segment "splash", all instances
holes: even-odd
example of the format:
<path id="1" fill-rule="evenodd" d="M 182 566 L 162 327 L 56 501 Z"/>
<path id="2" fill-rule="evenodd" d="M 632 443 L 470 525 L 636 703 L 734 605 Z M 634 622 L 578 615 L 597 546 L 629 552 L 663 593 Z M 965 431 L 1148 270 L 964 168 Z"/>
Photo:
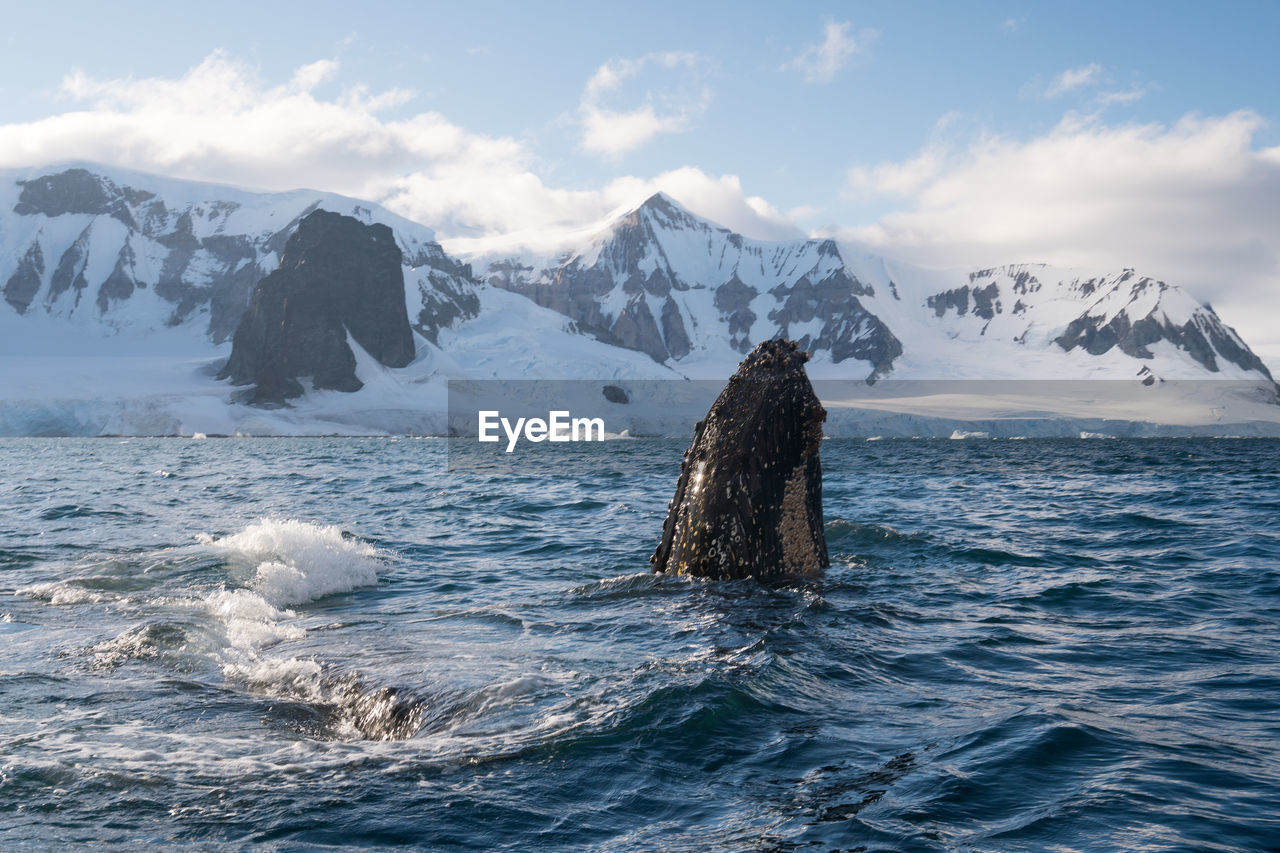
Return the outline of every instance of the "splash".
<path id="1" fill-rule="evenodd" d="M 219 655 L 224 676 L 258 691 L 325 704 L 344 704 L 339 699 L 350 699 L 350 686 L 335 692 L 320 662 L 310 658 L 272 654 L 268 650 L 281 643 L 302 640 L 307 636 L 295 607 L 328 596 L 375 585 L 383 567 L 382 554 L 370 544 L 345 536 L 338 527 L 317 525 L 293 519 L 261 519 L 234 535 L 218 538 L 202 534 L 197 540 L 225 555 L 233 578 L 243 578 L 246 587 L 216 590 L 205 595 L 202 604 L 222 627 L 226 642 Z"/>
<path id="2" fill-rule="evenodd" d="M 257 566 L 248 585 L 268 603 L 276 608 L 302 604 L 327 596 L 375 585 L 383 564 L 380 553 L 372 545 L 345 536 L 338 527 L 317 525 L 297 520 L 262 519 L 236 534 L 221 539 L 205 535 L 197 539 L 224 552 L 233 564 Z"/>

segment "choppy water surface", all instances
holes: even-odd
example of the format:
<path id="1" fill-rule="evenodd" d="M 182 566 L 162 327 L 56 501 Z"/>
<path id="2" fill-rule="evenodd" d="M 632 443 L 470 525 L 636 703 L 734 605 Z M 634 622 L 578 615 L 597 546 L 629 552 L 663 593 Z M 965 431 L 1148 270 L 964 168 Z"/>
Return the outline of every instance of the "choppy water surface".
<path id="1" fill-rule="evenodd" d="M 400 439 L 48 440 L 0 440 L 0 838 L 7 849 L 78 843 L 308 849 L 328 845 L 479 849 L 785 850 L 802 847 L 880 850 L 1275 849 L 1280 831 L 1280 442 L 1263 440 L 825 442 L 827 535 L 834 565 L 820 582 L 777 587 L 652 577 L 647 570 L 686 442 L 645 440 L 550 448 L 509 467 L 482 460 L 445 470 L 445 441 Z"/>

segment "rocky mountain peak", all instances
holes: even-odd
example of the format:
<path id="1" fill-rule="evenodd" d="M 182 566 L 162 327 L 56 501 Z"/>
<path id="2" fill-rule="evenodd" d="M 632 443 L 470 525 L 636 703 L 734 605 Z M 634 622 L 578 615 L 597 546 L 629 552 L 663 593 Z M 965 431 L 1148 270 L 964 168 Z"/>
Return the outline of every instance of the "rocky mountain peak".
<path id="1" fill-rule="evenodd" d="M 586 245 L 546 265 L 509 258 L 488 258 L 482 265 L 490 284 L 521 293 L 572 318 L 581 328 L 609 342 L 646 352 L 658 362 L 679 361 L 699 350 L 726 350 L 739 358 L 759 342 L 776 336 L 795 337 L 808 352 L 826 351 L 834 361 L 853 359 L 868 361 L 866 375 L 887 370 L 903 349 L 890 331 L 858 301 L 875 290 L 845 269 L 838 246 L 833 240 L 801 240 L 776 243 L 752 240 L 693 214 L 668 195 L 656 193 Z"/>
<path id="2" fill-rule="evenodd" d="M 670 196 L 661 191 L 656 191 L 639 206 L 639 210 L 660 214 L 675 215 L 688 213 L 688 211 Z"/>
<path id="3" fill-rule="evenodd" d="M 670 227 L 697 227 L 706 228 L 711 227 L 709 223 L 694 214 L 666 193 L 660 191 L 655 193 L 636 209 L 654 221 Z"/>
<path id="4" fill-rule="evenodd" d="M 617 239 L 624 236 L 633 240 L 651 241 L 660 239 L 661 234 L 675 232 L 717 234 L 727 238 L 733 234 L 729 230 L 696 215 L 670 196 L 660 191 L 655 193 L 634 210 L 622 216 L 611 225 L 601 239 Z"/>

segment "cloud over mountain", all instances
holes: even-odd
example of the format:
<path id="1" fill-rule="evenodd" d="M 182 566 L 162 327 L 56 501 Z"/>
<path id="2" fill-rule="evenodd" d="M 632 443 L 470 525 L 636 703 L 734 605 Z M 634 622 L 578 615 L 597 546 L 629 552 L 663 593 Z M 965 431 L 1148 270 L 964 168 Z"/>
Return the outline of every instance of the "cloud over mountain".
<path id="1" fill-rule="evenodd" d="M 302 65 L 283 83 L 266 82 L 249 64 L 217 51 L 177 78 L 99 79 L 77 70 L 64 78 L 60 95 L 76 107 L 37 121 L 0 125 L 0 167 L 27 167 L 63 161 L 91 161 L 200 180 L 271 190 L 313 187 L 383 202 L 399 213 L 430 224 L 444 237 L 483 237 L 522 231 L 534 241 L 552 239 L 559 230 L 599 219 L 621 206 L 637 204 L 658 189 L 706 204 L 708 213 L 747 233 L 763 237 L 794 236 L 795 230 L 762 199 L 745 197 L 736 176 L 713 176 L 693 167 L 670 169 L 652 177 L 619 176 L 596 188 L 568 189 L 548 186 L 534 170 L 535 154 L 520 140 L 471 132 L 433 111 L 412 111 L 415 93 L 402 87 L 375 92 L 360 84 L 344 84 L 339 63 L 328 59 Z M 594 111 L 589 137 L 601 151 L 622 150 L 696 112 L 700 89 L 693 101 L 665 102 L 655 95 L 639 112 L 613 111 L 606 96 L 627 81 L 655 70 L 681 74 L 699 61 L 690 54 L 663 54 L 601 66 L 588 86 L 584 101 Z M 655 122 L 637 119 L 648 108 Z"/>
<path id="2" fill-rule="evenodd" d="M 1241 111 L 1218 117 L 1187 116 L 1175 124 L 1109 124 L 1070 114 L 1047 134 L 1026 140 L 987 135 L 966 146 L 932 142 L 913 157 L 849 170 L 849 193 L 876 193 L 901 199 L 900 207 L 874 225 L 830 230 L 917 262 L 934 265 L 980 265 L 999 259 L 1113 268 L 1136 266 L 1181 282 L 1202 299 L 1209 299 L 1268 355 L 1280 354 L 1280 334 L 1254 318 L 1280 313 L 1280 244 L 1280 147 L 1259 147 L 1253 142 L 1264 122 L 1256 113 Z"/>

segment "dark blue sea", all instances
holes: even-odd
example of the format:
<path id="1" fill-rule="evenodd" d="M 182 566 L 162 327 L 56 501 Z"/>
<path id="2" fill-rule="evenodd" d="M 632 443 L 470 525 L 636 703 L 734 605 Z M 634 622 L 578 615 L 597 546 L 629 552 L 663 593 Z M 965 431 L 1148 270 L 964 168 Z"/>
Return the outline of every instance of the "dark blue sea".
<path id="1" fill-rule="evenodd" d="M 822 446 L 827 536 L 834 565 L 816 582 L 770 585 L 654 577 L 647 569 L 687 442 L 656 439 L 550 446 L 510 463 L 457 444 L 448 469 L 445 439 L 4 439 L 0 454 L 0 848 L 70 847 L 304 850 L 352 847 L 457 850 L 1280 850 L 1280 440 L 830 440 Z"/>

